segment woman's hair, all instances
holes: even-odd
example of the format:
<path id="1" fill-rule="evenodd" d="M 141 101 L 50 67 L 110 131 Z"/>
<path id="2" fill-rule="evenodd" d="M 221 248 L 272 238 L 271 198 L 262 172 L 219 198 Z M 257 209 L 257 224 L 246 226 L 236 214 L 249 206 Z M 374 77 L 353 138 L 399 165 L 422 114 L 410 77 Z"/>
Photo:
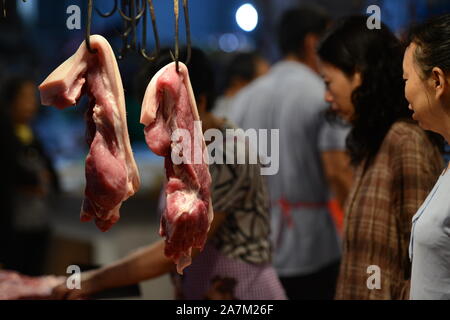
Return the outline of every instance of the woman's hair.
<path id="1" fill-rule="evenodd" d="M 336 67 L 350 78 L 358 71 L 361 75 L 362 84 L 354 90 L 351 97 L 355 112 L 352 121 L 352 129 L 347 139 L 347 147 L 353 165 L 358 165 L 367 159 L 369 164 L 374 158 L 392 124 L 398 120 L 411 118 L 412 112 L 407 108 L 408 104 L 404 96 L 404 83 L 402 79 L 402 63 L 404 47 L 386 25 L 382 24 L 381 29 L 368 29 L 366 25 L 367 16 L 352 16 L 336 22 L 336 24 L 322 40 L 318 49 L 318 54 L 321 60 Z"/>
<path id="2" fill-rule="evenodd" d="M 450 71 L 450 14 L 446 14 L 444 15 L 432 18 L 423 24 L 412 27 L 409 36 L 409 43 L 415 43 L 417 47 L 414 53 L 414 57 L 415 61 L 419 67 L 423 78 L 428 77 L 434 67 L 438 67 L 445 71 Z"/>

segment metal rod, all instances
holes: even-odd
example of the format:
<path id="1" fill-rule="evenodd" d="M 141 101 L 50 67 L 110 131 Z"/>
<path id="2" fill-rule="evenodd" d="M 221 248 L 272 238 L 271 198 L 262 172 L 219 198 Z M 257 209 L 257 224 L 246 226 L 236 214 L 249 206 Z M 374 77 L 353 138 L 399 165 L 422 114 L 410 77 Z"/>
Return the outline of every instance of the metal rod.
<path id="1" fill-rule="evenodd" d="M 179 72 L 180 51 L 179 30 L 179 0 L 174 0 L 174 4 L 175 26 L 175 55 L 171 51 L 170 54 L 176 65 L 176 71 Z M 186 47 L 187 51 L 185 64 L 188 65 L 190 61 L 191 57 L 192 50 L 191 39 L 190 29 L 189 12 L 188 0 L 183 0 L 183 8 L 185 20 L 186 36 L 186 41 L 187 43 Z"/>
<path id="2" fill-rule="evenodd" d="M 147 30 L 147 15 L 145 12 L 143 22 L 142 43 L 141 54 L 146 60 L 151 61 L 155 60 L 158 56 L 160 51 L 160 46 L 159 37 L 157 29 L 156 18 L 153 4 L 152 0 L 148 0 L 148 2 L 149 10 L 152 22 L 153 31 L 155 40 L 155 45 L 156 49 L 154 54 L 149 56 L 146 52 Z"/>
<path id="3" fill-rule="evenodd" d="M 131 0 L 130 12 L 131 12 L 132 19 L 131 23 L 132 27 L 132 33 L 133 37 L 132 46 L 131 46 L 134 51 L 137 47 L 137 36 L 136 21 L 137 17 L 135 16 L 136 10 L 136 2 L 135 0 Z"/>
<path id="4" fill-rule="evenodd" d="M 192 48 L 191 37 L 190 27 L 189 16 L 188 4 L 188 0 L 183 0 L 183 5 L 184 13 L 186 28 L 187 51 L 187 57 L 185 63 L 187 65 L 189 64 L 191 57 Z"/>
<path id="5" fill-rule="evenodd" d="M 143 3 L 142 7 L 139 12 L 136 16 L 134 16 L 134 12 L 129 14 L 131 15 L 129 16 L 127 16 L 124 12 L 124 10 L 120 9 L 120 6 L 118 9 L 119 13 L 122 17 L 124 19 L 130 22 L 131 22 L 134 20 L 139 20 L 145 12 L 146 8 L 144 4 L 145 4 L 144 0 Z M 134 0 L 128 0 L 132 3 L 128 6 L 130 7 L 134 5 Z"/>
<path id="6" fill-rule="evenodd" d="M 96 49 L 92 49 L 90 42 L 90 35 L 92 20 L 92 14 L 93 4 L 93 0 L 88 0 L 87 17 L 87 21 L 85 38 L 87 50 L 92 54 L 96 54 L 97 52 L 97 50 Z"/>
<path id="7" fill-rule="evenodd" d="M 174 0 L 174 5 L 175 25 L 175 57 L 176 71 L 179 72 L 179 2 L 178 0 Z"/>
<path id="8" fill-rule="evenodd" d="M 156 60 L 160 52 L 160 42 L 153 0 L 141 0 L 139 5 L 139 0 L 122 0 L 120 6 L 118 0 L 114 0 L 114 4 L 111 11 L 104 13 L 94 6 L 93 0 L 88 0 L 87 7 L 87 16 L 85 34 L 85 41 L 87 50 L 94 55 L 98 51 L 92 48 L 90 40 L 92 23 L 92 12 L 94 8 L 98 15 L 104 18 L 110 17 L 118 11 L 123 21 L 123 30 L 120 35 L 123 41 L 123 45 L 118 59 L 123 59 L 128 51 L 138 49 L 142 57 L 150 61 Z M 169 52 L 175 62 L 177 72 L 179 71 L 180 51 L 179 26 L 179 0 L 174 0 L 175 30 L 175 53 Z M 187 52 L 185 64 L 188 65 L 191 59 L 192 49 L 189 16 L 189 9 L 188 0 L 183 0 L 183 6 L 186 28 L 186 32 Z M 151 19 L 155 44 L 155 50 L 150 56 L 147 52 L 147 5 Z M 3 17 L 7 16 L 6 0 L 1 0 L 3 8 Z M 142 38 L 139 44 L 137 32 L 140 25 L 142 28 Z M 128 15 L 124 13 L 128 10 Z M 28 0 L 22 0 L 23 3 Z M 142 26 L 140 24 L 142 17 Z"/>

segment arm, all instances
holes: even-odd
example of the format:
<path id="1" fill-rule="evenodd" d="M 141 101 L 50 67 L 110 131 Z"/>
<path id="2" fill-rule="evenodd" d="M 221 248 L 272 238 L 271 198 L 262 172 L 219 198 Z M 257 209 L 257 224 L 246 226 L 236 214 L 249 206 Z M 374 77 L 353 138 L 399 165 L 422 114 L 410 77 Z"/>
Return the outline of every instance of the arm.
<path id="1" fill-rule="evenodd" d="M 351 129 L 340 124 L 333 124 L 323 118 L 318 138 L 318 145 L 321 157 L 324 174 L 328 184 L 331 190 L 334 194 L 341 208 L 343 208 L 351 187 L 353 178 L 353 173 L 350 163 L 350 159 L 346 151 L 346 140 L 350 130 Z"/>
<path id="2" fill-rule="evenodd" d="M 321 153 L 322 162 L 326 179 L 331 189 L 334 193 L 341 207 L 344 207 L 345 202 L 351 188 L 353 179 L 353 173 L 350 164 L 350 160 L 348 155 L 343 151 L 327 151 Z"/>
<path id="3" fill-rule="evenodd" d="M 164 253 L 165 241 L 160 240 L 151 245 L 137 250 L 121 260 L 99 269 L 82 273 L 81 290 L 68 290 L 65 284 L 58 287 L 54 290 L 54 297 L 58 299 L 66 298 L 69 299 L 78 299 L 84 297 L 90 296 L 98 292 L 111 288 L 119 287 L 134 284 L 146 280 L 158 277 L 167 273 L 173 269 L 174 265 L 173 261 L 165 257 Z M 207 242 L 213 236 L 225 219 L 226 214 L 216 213 L 210 227 Z M 200 253 L 200 249 L 192 249 L 192 256 L 193 260 Z"/>

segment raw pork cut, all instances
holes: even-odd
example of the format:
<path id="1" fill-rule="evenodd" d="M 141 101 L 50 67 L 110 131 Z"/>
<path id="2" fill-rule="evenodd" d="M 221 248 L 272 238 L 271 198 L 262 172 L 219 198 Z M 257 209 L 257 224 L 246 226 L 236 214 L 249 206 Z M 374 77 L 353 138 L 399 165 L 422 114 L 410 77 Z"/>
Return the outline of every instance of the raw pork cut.
<path id="1" fill-rule="evenodd" d="M 198 248 L 203 249 L 213 217 L 210 195 L 211 176 L 208 169 L 205 144 L 196 104 L 187 69 L 184 64 L 179 63 L 179 73 L 175 69 L 175 64 L 171 63 L 160 70 L 153 78 L 147 88 L 142 107 L 141 116 L 141 123 L 145 125 L 146 142 L 151 150 L 158 155 L 165 157 L 166 176 L 168 180 L 166 188 L 166 208 L 161 218 L 160 235 L 166 238 L 165 255 L 173 260 L 177 265 L 177 271 L 181 274 L 184 268 L 191 263 L 191 248 Z M 190 134 L 186 137 L 173 139 L 172 135 L 179 128 Z M 173 161 L 173 151 L 183 160 L 180 164 Z"/>
<path id="2" fill-rule="evenodd" d="M 0 300 L 36 299 L 47 299 L 51 296 L 53 288 L 61 284 L 65 281 L 65 277 L 48 276 L 36 277 L 30 277 L 11 271 L 0 271 Z"/>
<path id="3" fill-rule="evenodd" d="M 124 95 L 122 83 L 116 59 L 108 42 L 101 36 L 95 35 L 90 37 L 91 47 L 98 52 L 94 55 L 88 51 L 84 42 L 73 56 L 68 59 L 53 72 L 47 78 L 40 86 L 42 105 L 54 106 L 61 109 L 75 105 L 83 94 L 87 94 L 89 98 L 89 107 L 85 116 L 87 124 L 86 138 L 90 151 L 86 159 L 86 167 L 85 171 L 86 179 L 85 197 L 81 211 L 81 221 L 89 221 L 94 219 L 98 228 L 103 231 L 109 230 L 120 218 L 119 210 L 123 202 L 135 193 L 139 187 L 140 181 L 137 167 L 131 149 L 127 127 Z"/>

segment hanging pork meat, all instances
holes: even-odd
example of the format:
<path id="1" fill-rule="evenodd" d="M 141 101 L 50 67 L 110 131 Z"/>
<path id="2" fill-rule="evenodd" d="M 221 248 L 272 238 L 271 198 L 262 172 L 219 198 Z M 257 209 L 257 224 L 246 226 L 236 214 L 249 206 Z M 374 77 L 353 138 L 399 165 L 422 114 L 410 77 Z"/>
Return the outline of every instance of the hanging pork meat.
<path id="1" fill-rule="evenodd" d="M 166 238 L 165 255 L 175 261 L 179 273 L 191 263 L 191 248 L 203 248 L 213 217 L 210 195 L 211 179 L 205 155 L 206 148 L 196 104 L 187 69 L 184 64 L 179 63 L 179 72 L 176 71 L 175 63 L 171 63 L 160 70 L 153 78 L 147 88 L 142 107 L 141 116 L 141 123 L 145 125 L 145 133 L 148 146 L 155 154 L 165 157 L 165 163 L 166 175 L 168 180 L 166 188 L 166 207 L 161 219 L 160 235 Z"/>
<path id="2" fill-rule="evenodd" d="M 76 105 L 82 95 L 86 94 L 89 98 L 89 106 L 85 116 L 87 125 L 86 138 L 90 151 L 86 159 L 86 166 L 85 171 L 86 179 L 85 198 L 82 205 L 81 214 L 81 221 L 88 221 L 93 219 L 100 230 L 107 231 L 120 219 L 119 210 L 123 202 L 135 193 L 140 185 L 138 170 L 131 149 L 127 127 L 124 92 L 118 66 L 112 49 L 107 40 L 98 35 L 90 36 L 91 47 L 97 53 L 90 53 L 84 41 L 75 54 L 67 60 L 48 76 L 40 86 L 41 99 L 42 105 L 53 106 L 62 109 Z"/>

